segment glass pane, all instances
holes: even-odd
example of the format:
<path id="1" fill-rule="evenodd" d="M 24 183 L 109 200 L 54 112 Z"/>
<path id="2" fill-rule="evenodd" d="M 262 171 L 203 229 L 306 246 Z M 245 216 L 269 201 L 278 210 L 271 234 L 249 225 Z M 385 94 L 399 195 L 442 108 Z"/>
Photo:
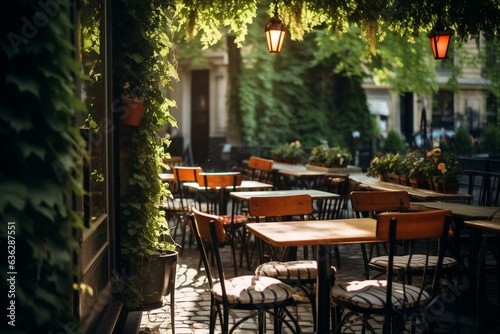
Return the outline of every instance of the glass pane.
<path id="1" fill-rule="evenodd" d="M 85 77 L 81 82 L 81 96 L 87 106 L 89 114 L 84 125 L 90 128 L 90 136 L 89 140 L 90 152 L 89 170 L 88 171 L 90 179 L 89 188 L 89 218 L 86 223 L 93 222 L 106 212 L 106 185 L 105 181 L 106 155 L 106 137 L 107 121 L 106 114 L 104 72 L 103 74 L 104 54 L 103 32 L 102 21 L 102 0 L 90 0 L 83 3 L 80 14 L 81 26 L 80 34 L 81 56 L 81 64 Z"/>

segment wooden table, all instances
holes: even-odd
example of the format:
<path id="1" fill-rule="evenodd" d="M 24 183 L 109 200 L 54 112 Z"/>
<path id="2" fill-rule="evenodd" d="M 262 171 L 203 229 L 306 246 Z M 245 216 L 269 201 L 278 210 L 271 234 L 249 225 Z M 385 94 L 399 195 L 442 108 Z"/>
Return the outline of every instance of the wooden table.
<path id="1" fill-rule="evenodd" d="M 342 168 L 329 168 L 307 165 L 308 166 L 282 163 L 273 162 L 273 168 L 275 188 L 279 188 L 284 186 L 290 188 L 290 182 L 287 180 L 294 179 L 298 181 L 298 186 L 303 189 L 310 189 L 317 186 L 319 181 L 322 185 L 329 176 L 339 174 L 361 173 L 361 168 L 353 166 L 350 166 Z"/>
<path id="2" fill-rule="evenodd" d="M 325 177 L 325 174 L 321 172 L 305 170 L 278 170 L 277 172 L 280 176 L 279 181 L 280 185 L 285 184 L 287 188 L 295 188 L 291 186 L 296 181 L 295 189 L 297 186 L 301 189 L 313 189 L 323 185 Z"/>
<path id="3" fill-rule="evenodd" d="M 485 272 L 485 257 L 479 257 L 480 253 L 481 245 L 484 239 L 483 233 L 486 232 L 500 235 L 500 221 L 480 220 L 465 220 L 463 223 L 464 227 L 470 228 L 471 234 L 471 252 L 470 271 L 471 287 L 473 296 L 479 295 L 480 296 L 477 300 L 478 315 L 482 315 L 486 306 L 487 294 Z M 496 245 L 497 255 L 497 260 L 500 256 L 499 245 Z M 497 291 L 498 302 L 500 305 L 500 293 Z M 478 267 L 482 267 L 482 269 L 478 273 Z M 472 254 L 477 258 L 472 260 Z M 497 280 L 497 285 L 500 284 Z"/>
<path id="4" fill-rule="evenodd" d="M 350 178 L 351 184 L 354 184 L 354 189 L 374 190 L 381 191 L 407 191 L 413 201 L 448 201 L 452 200 L 459 201 L 463 201 L 471 199 L 471 195 L 463 193 L 450 194 L 442 193 L 431 190 L 414 188 L 407 186 L 381 181 L 375 178 L 369 177 L 364 174 L 350 174 Z"/>
<path id="5" fill-rule="evenodd" d="M 282 247 L 306 246 L 317 245 L 317 265 L 318 271 L 316 289 L 316 293 L 317 317 L 316 321 L 317 327 L 317 333 L 330 333 L 330 285 L 329 281 L 330 269 L 330 258 L 328 255 L 328 245 L 335 244 L 349 244 L 375 242 L 379 241 L 376 237 L 376 220 L 369 218 L 354 218 L 350 219 L 324 220 L 257 223 L 253 223 L 247 224 L 247 230 L 263 240 L 275 246 Z"/>
<path id="6" fill-rule="evenodd" d="M 470 253 L 471 259 L 467 267 L 471 297 L 478 301 L 476 306 L 478 309 L 477 315 L 481 314 L 484 306 L 481 300 L 486 298 L 486 291 L 484 275 L 484 270 L 478 277 L 477 272 L 478 266 L 484 266 L 484 258 L 480 263 L 479 254 L 483 231 L 487 231 L 500 233 L 500 221 L 487 221 L 492 214 L 500 209 L 500 207 L 494 207 L 480 206 L 461 203 L 441 202 L 412 202 L 410 206 L 422 208 L 426 210 L 439 209 L 447 209 L 451 210 L 453 215 L 457 242 L 455 244 L 457 260 L 465 267 L 462 260 L 458 255 L 461 254 L 460 247 L 460 238 L 463 228 L 469 228 L 471 237 L 470 248 Z M 480 298 L 476 299 L 479 294 Z M 476 284 L 481 281 L 481 284 Z"/>
<path id="7" fill-rule="evenodd" d="M 243 191 L 233 192 L 229 195 L 235 199 L 247 201 L 250 197 L 261 196 L 273 196 L 296 195 L 302 195 L 307 194 L 311 196 L 313 200 L 332 199 L 339 199 L 340 195 L 333 193 L 312 189 L 297 189 L 293 190 L 281 190 L 247 191 Z"/>
<path id="8" fill-rule="evenodd" d="M 158 174 L 163 183 L 168 182 L 174 181 L 174 174 L 172 173 L 160 173 Z"/>
<path id="9" fill-rule="evenodd" d="M 242 180 L 241 185 L 235 187 L 237 191 L 241 190 L 262 189 L 272 189 L 274 185 L 258 181 L 248 180 Z M 203 190 L 205 190 L 205 186 L 201 186 L 196 182 L 186 182 L 185 181 L 184 186 L 198 191 Z"/>
<path id="10" fill-rule="evenodd" d="M 485 220 L 489 218 L 495 211 L 500 210 L 500 207 L 492 207 L 480 206 L 462 203 L 442 202 L 412 202 L 411 205 L 413 207 L 419 207 L 425 209 L 442 209 L 451 210 L 454 217 L 463 220 Z"/>
<path id="11" fill-rule="evenodd" d="M 235 187 L 236 191 L 240 193 L 240 190 L 253 190 L 272 189 L 273 185 L 266 183 L 258 181 L 250 180 L 242 180 L 241 184 Z M 196 191 L 201 192 L 205 191 L 206 187 L 200 185 L 196 182 L 185 182 L 183 185 Z M 226 209 L 227 203 L 221 203 L 222 215 L 227 213 Z M 221 202 L 226 197 L 221 191 Z M 233 187 L 228 187 L 226 191 L 231 188 Z M 252 193 L 255 191 L 249 191 Z M 229 192 L 232 194 L 233 192 Z"/>

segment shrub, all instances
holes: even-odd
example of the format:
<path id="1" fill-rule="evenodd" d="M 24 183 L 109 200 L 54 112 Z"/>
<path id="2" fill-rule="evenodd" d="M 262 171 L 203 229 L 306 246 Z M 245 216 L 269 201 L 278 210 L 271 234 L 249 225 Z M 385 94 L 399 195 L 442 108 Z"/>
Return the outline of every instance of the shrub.
<path id="1" fill-rule="evenodd" d="M 481 148 L 483 151 L 493 153 L 500 152 L 500 128 L 492 124 L 487 124 L 482 138 L 481 141 Z"/>
<path id="2" fill-rule="evenodd" d="M 468 154 L 472 153 L 473 149 L 473 144 L 471 136 L 469 132 L 466 128 L 462 127 L 459 127 L 456 132 L 455 135 L 454 141 L 455 147 L 455 152 L 457 153 Z"/>
<path id="3" fill-rule="evenodd" d="M 405 144 L 405 143 L 402 137 L 398 132 L 394 130 L 390 130 L 388 133 L 387 137 L 383 143 L 382 148 L 383 152 L 390 153 L 404 153 L 406 149 Z"/>

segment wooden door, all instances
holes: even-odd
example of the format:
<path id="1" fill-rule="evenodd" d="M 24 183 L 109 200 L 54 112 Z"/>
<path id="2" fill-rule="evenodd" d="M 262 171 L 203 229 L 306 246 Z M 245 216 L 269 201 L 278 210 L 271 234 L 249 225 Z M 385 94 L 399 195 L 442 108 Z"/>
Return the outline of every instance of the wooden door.
<path id="1" fill-rule="evenodd" d="M 209 117 L 210 113 L 209 104 L 209 70 L 194 70 L 192 73 L 191 96 L 191 146 L 195 165 L 203 165 L 209 160 L 209 130 L 210 126 Z"/>

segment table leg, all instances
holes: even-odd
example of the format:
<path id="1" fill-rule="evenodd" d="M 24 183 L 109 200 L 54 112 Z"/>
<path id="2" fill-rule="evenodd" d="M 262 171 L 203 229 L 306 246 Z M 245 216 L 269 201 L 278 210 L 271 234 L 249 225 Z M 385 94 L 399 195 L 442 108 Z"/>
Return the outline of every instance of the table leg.
<path id="1" fill-rule="evenodd" d="M 316 295 L 316 315 L 317 333 L 319 334 L 330 333 L 330 263 L 329 246 L 325 245 L 317 246 L 317 272 Z"/>

